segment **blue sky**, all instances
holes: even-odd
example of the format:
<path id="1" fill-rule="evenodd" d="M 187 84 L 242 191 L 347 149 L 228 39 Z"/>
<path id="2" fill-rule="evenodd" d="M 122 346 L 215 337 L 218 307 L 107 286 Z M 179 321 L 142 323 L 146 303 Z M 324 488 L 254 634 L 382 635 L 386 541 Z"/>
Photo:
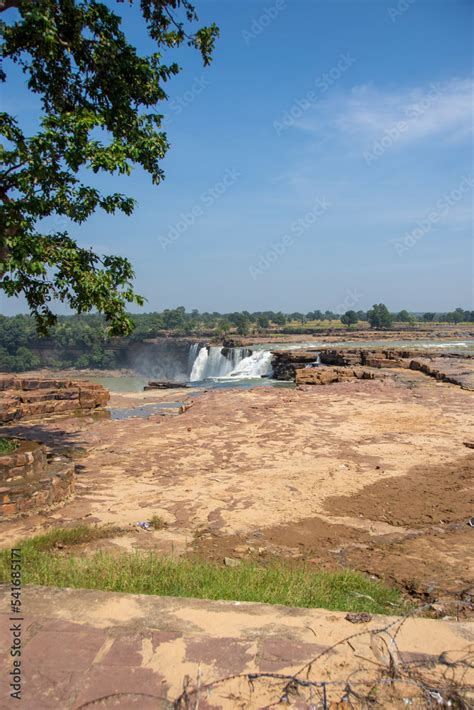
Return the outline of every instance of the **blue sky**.
<path id="1" fill-rule="evenodd" d="M 213 311 L 262 310 L 364 309 L 381 300 L 393 309 L 440 310 L 472 306 L 472 129 L 473 123 L 472 0 L 374 0 L 370 1 L 270 0 L 195 0 L 202 24 L 214 21 L 222 28 L 211 67 L 204 69 L 192 49 L 173 52 L 184 71 L 168 85 L 169 100 L 160 107 L 172 147 L 164 163 L 166 181 L 156 188 L 140 170 L 127 179 L 101 178 L 100 186 L 134 195 L 139 204 L 132 217 L 97 214 L 84 225 L 70 229 L 82 245 L 130 257 L 136 269 L 136 289 L 148 299 L 145 311 L 177 306 Z M 15 108 L 26 126 L 33 126 L 36 105 L 25 93 L 20 75 L 14 75 L 1 97 L 7 109 Z M 151 51 L 136 7 L 120 6 L 125 26 L 141 51 Z M 3 313 L 23 311 L 22 304 L 1 300 Z"/>

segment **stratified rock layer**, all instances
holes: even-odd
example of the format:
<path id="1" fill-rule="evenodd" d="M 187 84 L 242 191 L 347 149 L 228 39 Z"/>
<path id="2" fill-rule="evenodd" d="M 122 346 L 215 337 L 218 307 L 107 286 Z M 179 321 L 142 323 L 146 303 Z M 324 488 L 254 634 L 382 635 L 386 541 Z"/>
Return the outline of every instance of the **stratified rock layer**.
<path id="1" fill-rule="evenodd" d="M 0 454 L 0 520 L 14 516 L 18 514 L 32 512 L 50 506 L 68 498 L 74 492 L 74 467 L 72 463 L 61 457 L 56 457 L 51 464 L 48 460 L 46 447 L 38 442 L 13 439 L 16 444 L 16 450 L 7 454 Z"/>
<path id="2" fill-rule="evenodd" d="M 389 368 L 402 368 L 418 370 L 438 380 L 456 384 L 465 389 L 474 390 L 474 356 L 469 353 L 442 353 L 438 350 L 425 351 L 406 349 L 352 349 L 348 348 L 332 349 L 318 349 L 273 351 L 273 378 L 281 380 L 293 380 L 300 384 L 323 384 L 341 381 L 351 377 L 372 379 L 370 371 L 362 370 L 365 374 L 361 375 L 361 367 L 374 369 Z M 331 372 L 327 366 L 331 366 Z"/>
<path id="3" fill-rule="evenodd" d="M 375 379 L 375 373 L 360 367 L 341 367 L 319 366 L 320 367 L 296 369 L 296 385 L 309 384 L 320 385 L 346 381 L 351 378 L 362 379 Z"/>
<path id="4" fill-rule="evenodd" d="M 85 381 L 78 381 L 43 378 L 29 378 L 4 376 L 0 378 L 0 424 L 8 423 L 21 419 L 39 416 L 48 416 L 84 410 L 93 410 L 106 404 L 110 396 L 108 391 L 101 385 Z"/>
<path id="5" fill-rule="evenodd" d="M 417 358 L 412 360 L 409 367 L 414 370 L 418 370 L 438 380 L 460 385 L 464 389 L 474 391 L 474 359 L 471 357 L 462 358 L 433 357 L 429 358 Z"/>

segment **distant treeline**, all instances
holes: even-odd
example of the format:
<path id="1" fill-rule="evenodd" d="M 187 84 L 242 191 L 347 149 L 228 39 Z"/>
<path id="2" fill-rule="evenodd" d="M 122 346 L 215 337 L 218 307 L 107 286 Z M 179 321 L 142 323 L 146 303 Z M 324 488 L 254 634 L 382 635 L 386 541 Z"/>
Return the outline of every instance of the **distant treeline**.
<path id="1" fill-rule="evenodd" d="M 377 304 L 367 312 L 350 310 L 343 314 L 317 310 L 306 313 L 299 312 L 287 313 L 268 311 L 250 312 L 246 311 L 229 313 L 186 311 L 184 307 L 131 316 L 136 328 L 126 341 L 135 342 L 163 335 L 186 336 L 201 336 L 206 338 L 276 332 L 284 334 L 307 333 L 320 328 L 355 328 L 358 323 L 369 324 L 374 328 L 390 328 L 397 321 L 409 325 L 419 323 L 449 323 L 474 322 L 474 311 L 467 311 L 460 308 L 448 313 L 434 313 L 414 314 L 404 310 L 398 313 L 391 313 L 384 304 Z M 104 319 L 98 315 L 60 316 L 47 338 L 38 336 L 33 319 L 24 314 L 12 317 L 0 316 L 0 371 L 23 371 L 40 367 L 63 368 L 73 367 L 81 369 L 89 368 L 110 369 L 118 366 L 115 343 L 108 336 Z"/>

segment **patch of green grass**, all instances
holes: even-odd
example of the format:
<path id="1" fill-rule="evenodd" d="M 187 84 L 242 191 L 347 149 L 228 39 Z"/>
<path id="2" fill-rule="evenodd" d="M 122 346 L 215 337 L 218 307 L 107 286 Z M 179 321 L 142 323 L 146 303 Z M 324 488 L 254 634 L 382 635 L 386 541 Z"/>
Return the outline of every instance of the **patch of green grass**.
<path id="1" fill-rule="evenodd" d="M 26 560 L 31 559 L 35 559 L 39 553 L 44 553 L 53 550 L 59 546 L 66 547 L 92 542 L 99 539 L 108 538 L 121 533 L 121 529 L 110 526 L 97 527 L 97 526 L 80 525 L 70 528 L 52 528 L 45 533 L 26 540 L 16 546 L 22 549 L 22 554 Z"/>
<path id="2" fill-rule="evenodd" d="M 17 442 L 14 441 L 10 439 L 4 438 L 0 438 L 0 454 L 8 454 L 13 452 L 17 447 Z"/>
<path id="3" fill-rule="evenodd" d="M 255 602 L 301 607 L 319 607 L 333 610 L 362 611 L 377 613 L 401 613 L 407 609 L 398 592 L 353 571 L 328 572 L 318 571 L 304 567 L 297 568 L 278 563 L 263 567 L 251 562 L 242 562 L 239 566 L 230 568 L 196 560 L 163 558 L 147 552 L 119 553 L 100 551 L 88 556 L 59 555 L 51 552 L 57 543 L 72 545 L 94 539 L 103 528 L 91 528 L 87 533 L 84 526 L 67 530 L 54 529 L 45 535 L 21 543 L 23 583 L 62 587 L 85 588 L 128 593 Z M 0 577 L 4 582 L 9 580 L 10 557 L 8 550 L 0 554 Z"/>

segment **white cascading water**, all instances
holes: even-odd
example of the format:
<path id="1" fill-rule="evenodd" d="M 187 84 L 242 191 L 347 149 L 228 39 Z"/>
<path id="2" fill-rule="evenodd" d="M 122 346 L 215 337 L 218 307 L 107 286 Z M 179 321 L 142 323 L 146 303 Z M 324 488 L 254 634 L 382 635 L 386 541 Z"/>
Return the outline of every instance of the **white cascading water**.
<path id="1" fill-rule="evenodd" d="M 199 350 L 199 343 L 192 343 L 189 349 L 188 358 L 188 371 L 191 371 Z"/>
<path id="2" fill-rule="evenodd" d="M 238 363 L 234 370 L 230 373 L 230 377 L 242 378 L 242 379 L 266 376 L 271 375 L 272 371 L 272 355 L 270 351 L 261 350 L 252 353 L 251 355 L 244 358 Z"/>
<path id="3" fill-rule="evenodd" d="M 230 378 L 241 379 L 256 378 L 271 374 L 272 370 L 271 366 L 272 356 L 270 351 L 260 350 L 245 357 L 246 349 L 233 348 L 231 358 L 223 356 L 221 347 L 212 347 L 202 346 L 195 357 L 190 374 L 190 381 L 200 381 L 210 378 Z M 193 354 L 197 351 L 196 347 Z"/>
<path id="4" fill-rule="evenodd" d="M 208 350 L 206 346 L 203 346 L 199 351 L 196 357 L 192 366 L 190 377 L 190 381 L 199 381 L 204 379 L 208 361 L 209 357 L 208 354 Z"/>

